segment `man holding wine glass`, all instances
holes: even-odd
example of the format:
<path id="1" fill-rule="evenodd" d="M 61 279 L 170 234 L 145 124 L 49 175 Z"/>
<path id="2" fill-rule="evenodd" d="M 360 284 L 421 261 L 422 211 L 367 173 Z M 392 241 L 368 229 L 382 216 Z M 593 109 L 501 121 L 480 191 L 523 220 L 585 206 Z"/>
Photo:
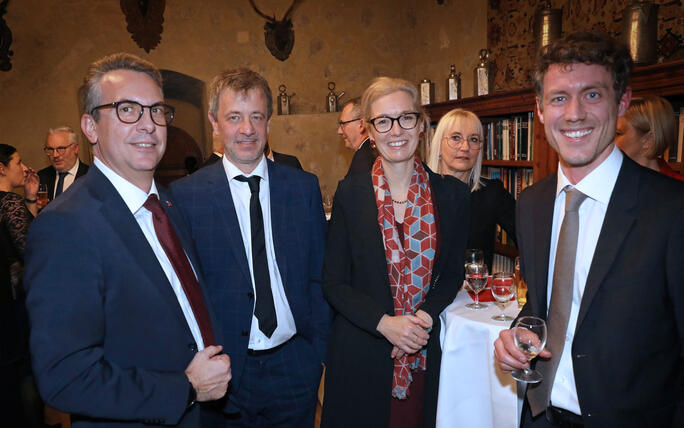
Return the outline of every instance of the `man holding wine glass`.
<path id="1" fill-rule="evenodd" d="M 684 426 L 681 418 L 683 381 L 684 314 L 684 221 L 684 185 L 643 168 L 625 156 L 614 144 L 617 117 L 624 115 L 632 97 L 629 82 L 632 62 L 628 48 L 607 36 L 599 33 L 574 33 L 552 43 L 543 50 L 535 74 L 538 111 L 548 142 L 559 155 L 559 171 L 522 192 L 518 200 L 516 219 L 522 274 L 528 286 L 528 296 L 514 329 L 502 331 L 495 343 L 495 357 L 501 369 L 508 371 L 528 368 L 528 357 L 519 348 L 525 329 L 517 324 L 530 316 L 543 320 L 548 328 L 547 348 L 540 352 L 534 368 L 542 374 L 541 382 L 528 385 L 521 427 L 577 426 L 604 427 Z M 543 343 L 541 332 L 536 342 Z"/>

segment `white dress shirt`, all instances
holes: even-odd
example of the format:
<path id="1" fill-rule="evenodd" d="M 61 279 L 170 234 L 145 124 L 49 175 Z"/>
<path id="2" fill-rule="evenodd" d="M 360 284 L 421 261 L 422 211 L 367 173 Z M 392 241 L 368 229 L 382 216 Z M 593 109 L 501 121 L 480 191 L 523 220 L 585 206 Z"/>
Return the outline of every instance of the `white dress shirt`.
<path id="1" fill-rule="evenodd" d="M 559 163 L 550 248 L 547 294 L 547 309 L 550 303 L 553 281 L 553 275 L 558 237 L 565 212 L 565 193 L 563 189 L 567 186 L 573 187 L 588 196 L 579 207 L 579 224 L 573 287 L 573 298 L 564 345 L 551 392 L 551 402 L 553 406 L 571 411 L 576 414 L 581 414 L 574 377 L 572 358 L 572 347 L 579 310 L 592 261 L 609 202 L 623 159 L 623 153 L 614 145 L 611 154 L 599 165 L 578 183 L 573 186 L 564 174 Z"/>
<path id="2" fill-rule="evenodd" d="M 276 258 L 273 239 L 270 204 L 270 185 L 266 159 L 263 155 L 260 162 L 250 174 L 244 174 L 224 156 L 222 160 L 227 177 L 240 228 L 251 277 L 253 290 L 256 296 L 252 263 L 250 209 L 249 211 L 251 194 L 248 183 L 235 180 L 236 176 L 243 175 L 247 177 L 254 175 L 261 177 L 260 184 L 259 199 L 262 211 L 269 274 L 277 321 L 277 327 L 269 339 L 259 328 L 258 320 L 253 314 L 250 328 L 249 349 L 256 350 L 267 350 L 283 344 L 296 333 L 296 328 L 291 310 L 284 289 Z"/>
<path id="3" fill-rule="evenodd" d="M 81 161 L 77 158 L 75 163 L 69 171 L 67 171 L 67 175 L 64 178 L 63 188 L 62 190 L 63 192 L 67 190 L 75 180 L 78 169 Z M 54 199 L 57 190 L 57 186 L 59 179 L 59 173 L 57 170 L 54 184 L 54 188 L 52 198 Z"/>
<path id="4" fill-rule="evenodd" d="M 155 231 L 151 212 L 143 206 L 150 194 L 158 195 L 156 186 L 153 180 L 149 193 L 146 193 L 116 173 L 96 157 L 93 163 L 109 180 L 114 186 L 135 218 L 168 279 L 184 315 L 189 328 L 197 345 L 197 350 L 202 350 L 204 345 L 200 330 L 189 302 L 182 287 L 181 283 L 159 240 Z"/>

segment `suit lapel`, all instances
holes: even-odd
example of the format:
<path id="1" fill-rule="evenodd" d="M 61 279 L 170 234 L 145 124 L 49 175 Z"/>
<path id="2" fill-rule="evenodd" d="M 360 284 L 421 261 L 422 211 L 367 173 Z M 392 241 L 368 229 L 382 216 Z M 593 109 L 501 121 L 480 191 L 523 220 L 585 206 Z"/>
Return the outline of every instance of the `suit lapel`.
<path id="1" fill-rule="evenodd" d="M 289 194 L 290 186 L 284 185 L 285 181 L 281 174 L 282 170 L 273 162 L 267 159 L 267 165 L 269 177 L 270 212 L 271 222 L 272 236 L 276 259 L 284 288 L 287 292 L 287 283 L 286 279 L 288 274 L 287 268 L 289 264 L 287 259 L 288 255 L 287 251 L 283 250 L 283 245 L 285 241 L 284 233 L 287 227 L 287 212 L 290 206 L 287 202 L 290 198 Z"/>
<path id="2" fill-rule="evenodd" d="M 223 225 L 222 231 L 217 231 L 217 233 L 223 232 L 226 237 L 225 241 L 232 251 L 235 260 L 246 280 L 251 284 L 252 281 L 239 222 L 237 216 L 228 180 L 222 162 L 217 162 L 207 168 L 212 170 L 206 188 L 212 189 L 211 199 L 222 219 Z"/>
<path id="3" fill-rule="evenodd" d="M 378 225 L 378 212 L 370 172 L 356 174 L 352 176 L 352 183 L 353 189 L 351 197 L 354 199 L 344 205 L 352 207 L 353 213 L 349 218 L 357 218 L 361 231 L 360 236 L 366 243 L 368 249 L 369 259 L 379 272 L 384 277 L 389 290 L 389 283 L 384 245 L 384 239 Z"/>
<path id="4" fill-rule="evenodd" d="M 538 285 L 534 288 L 539 291 L 537 297 L 538 313 L 546 315 L 547 307 L 548 277 L 549 257 L 550 245 L 557 180 L 557 176 L 555 173 L 552 178 L 545 182 L 540 183 L 539 195 L 538 200 L 533 201 L 532 212 L 524 214 L 532 215 L 532 220 L 529 224 L 533 229 L 533 245 L 532 252 L 534 259 L 532 267 L 535 280 Z"/>
<path id="5" fill-rule="evenodd" d="M 640 176 L 640 171 L 631 160 L 625 157 L 609 202 L 586 283 L 578 317 L 577 328 L 580 326 L 590 307 L 591 303 L 619 252 L 623 242 L 635 220 L 634 210 L 637 200 Z"/>
<path id="6" fill-rule="evenodd" d="M 100 199 L 102 203 L 100 211 L 104 219 L 110 223 L 112 229 L 118 236 L 124 245 L 124 249 L 131 254 L 131 258 L 157 289 L 168 305 L 172 307 L 182 325 L 189 329 L 176 296 L 155 254 L 135 219 L 118 192 L 111 183 L 98 169 L 87 175 L 91 178 L 91 190 L 97 199 Z"/>

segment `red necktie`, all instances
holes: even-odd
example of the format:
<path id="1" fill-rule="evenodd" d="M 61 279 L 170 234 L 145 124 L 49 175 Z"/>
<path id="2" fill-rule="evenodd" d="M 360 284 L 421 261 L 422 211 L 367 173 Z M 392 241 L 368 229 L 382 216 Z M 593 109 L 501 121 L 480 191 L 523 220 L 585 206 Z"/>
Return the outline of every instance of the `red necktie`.
<path id="1" fill-rule="evenodd" d="M 182 285 L 183 289 L 192 309 L 195 319 L 199 327 L 205 347 L 215 344 L 213 331 L 201 289 L 178 237 L 171 224 L 156 195 L 151 194 L 143 206 L 152 213 L 154 228 L 159 241 L 174 269 Z"/>

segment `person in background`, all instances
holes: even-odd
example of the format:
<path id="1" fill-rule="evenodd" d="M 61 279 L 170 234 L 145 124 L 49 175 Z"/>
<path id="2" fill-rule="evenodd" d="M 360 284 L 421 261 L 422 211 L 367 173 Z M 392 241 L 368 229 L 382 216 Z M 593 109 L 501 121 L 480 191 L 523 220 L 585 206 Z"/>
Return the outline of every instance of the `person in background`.
<path id="1" fill-rule="evenodd" d="M 39 181 L 37 173 L 23 164 L 19 154 L 14 147 L 6 144 L 0 144 L 0 298 L 0 327 L 2 331 L 0 351 L 0 373 L 2 396 L 0 407 L 3 423 L 9 426 L 41 426 L 42 403 L 38 397 L 31 374 L 28 340 L 29 336 L 29 327 L 25 304 L 25 297 L 21 281 L 23 272 L 25 243 L 29 227 L 37 212 L 36 199 Z M 25 192 L 23 198 L 12 190 L 22 186 Z"/>
<path id="2" fill-rule="evenodd" d="M 347 175 L 359 172 L 366 172 L 370 170 L 377 156 L 377 151 L 373 148 L 368 135 L 368 131 L 361 117 L 361 97 L 356 97 L 347 101 L 343 106 L 338 123 L 337 133 L 343 138 L 346 148 L 355 151 Z"/>
<path id="3" fill-rule="evenodd" d="M 441 118 L 435 131 L 429 150 L 427 164 L 435 172 L 456 177 L 468 186 L 471 192 L 470 217 L 470 224 L 467 248 L 479 249 L 483 251 L 486 263 L 491 271 L 496 235 L 496 227 L 497 223 L 505 231 L 510 239 L 515 240 L 515 200 L 505 188 L 500 180 L 493 180 L 481 176 L 483 149 L 483 127 L 478 117 L 472 112 L 461 109 L 455 109 L 450 111 Z"/>
<path id="4" fill-rule="evenodd" d="M 38 175 L 40 179 L 40 184 L 46 185 L 48 192 L 48 200 L 51 201 L 72 185 L 76 179 L 86 174 L 88 170 L 88 165 L 80 161 L 78 155 L 79 146 L 77 136 L 73 129 L 67 126 L 49 129 L 46 138 L 45 145 L 43 149 L 47 156 L 51 165 L 38 171 Z M 37 208 L 41 209 L 44 207 L 40 206 Z"/>
<path id="5" fill-rule="evenodd" d="M 439 314 L 454 298 L 462 284 L 464 273 L 463 256 L 466 246 L 469 209 L 469 196 L 467 186 L 453 177 L 434 174 L 416 157 L 416 150 L 429 122 L 420 103 L 415 85 L 401 79 L 381 77 L 374 80 L 362 96 L 362 117 L 380 154 L 370 170 L 349 175 L 341 181 L 335 195 L 325 255 L 323 287 L 325 296 L 336 311 L 330 341 L 321 427 L 413 428 L 434 426 L 435 422 L 441 355 L 439 339 Z"/>
<path id="6" fill-rule="evenodd" d="M 267 142 L 264 149 L 264 154 L 266 158 L 276 163 L 286 165 L 296 169 L 303 170 L 303 168 L 300 162 L 296 156 L 274 151 L 275 150 L 270 149 L 268 142 Z"/>
<path id="7" fill-rule="evenodd" d="M 671 168 L 663 157 L 666 149 L 674 147 L 677 138 L 676 134 L 675 117 L 673 109 L 670 103 L 662 97 L 652 96 L 643 98 L 633 99 L 625 115 L 618 119 L 615 141 L 618 147 L 633 160 L 641 165 L 677 179 L 684 181 L 684 174 L 678 173 Z"/>

